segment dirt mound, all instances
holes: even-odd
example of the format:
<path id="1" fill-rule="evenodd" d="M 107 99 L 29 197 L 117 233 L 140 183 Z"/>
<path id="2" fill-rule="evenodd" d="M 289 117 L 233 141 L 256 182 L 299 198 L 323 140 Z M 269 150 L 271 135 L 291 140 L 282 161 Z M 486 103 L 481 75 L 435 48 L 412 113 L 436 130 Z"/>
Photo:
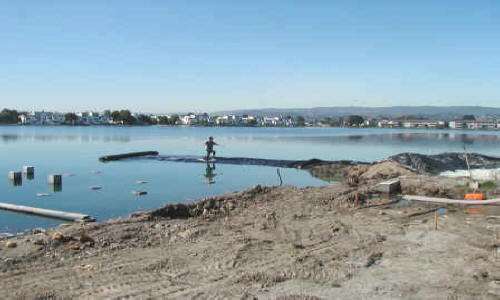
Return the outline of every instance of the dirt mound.
<path id="1" fill-rule="evenodd" d="M 404 175 L 414 175 L 418 173 L 394 161 L 389 160 L 371 164 L 353 164 L 349 162 L 339 162 L 312 167 L 309 171 L 313 176 L 326 181 L 344 181 L 350 178 L 355 177 L 361 180 L 389 179 L 398 177 Z"/>
<path id="2" fill-rule="evenodd" d="M 366 171 L 360 174 L 360 179 L 370 180 L 373 179 L 387 179 L 394 178 L 405 175 L 413 175 L 417 174 L 417 173 L 398 163 L 397 162 L 388 160 L 374 164 L 369 166 Z"/>

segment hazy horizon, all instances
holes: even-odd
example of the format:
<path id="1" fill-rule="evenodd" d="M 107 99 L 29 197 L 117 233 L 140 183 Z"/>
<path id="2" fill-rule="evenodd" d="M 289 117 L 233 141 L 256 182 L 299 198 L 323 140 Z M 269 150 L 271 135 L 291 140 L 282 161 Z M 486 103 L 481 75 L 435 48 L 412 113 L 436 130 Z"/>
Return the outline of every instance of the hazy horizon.
<path id="1" fill-rule="evenodd" d="M 276 108 L 286 109 L 343 106 L 383 107 L 394 106 L 471 106 L 498 107 L 500 91 L 500 39 L 500 2 L 483 0 L 468 3 L 452 1 L 317 1 L 313 2 L 261 1 L 235 3 L 228 1 L 193 1 L 182 3 L 171 1 L 40 1 L 28 0 L 20 2 L 4 2 L 0 14 L 2 20 L 0 54 L 0 106 L 22 110 L 44 110 L 67 111 L 117 109 L 125 108 L 140 112 L 206 112 Z"/>

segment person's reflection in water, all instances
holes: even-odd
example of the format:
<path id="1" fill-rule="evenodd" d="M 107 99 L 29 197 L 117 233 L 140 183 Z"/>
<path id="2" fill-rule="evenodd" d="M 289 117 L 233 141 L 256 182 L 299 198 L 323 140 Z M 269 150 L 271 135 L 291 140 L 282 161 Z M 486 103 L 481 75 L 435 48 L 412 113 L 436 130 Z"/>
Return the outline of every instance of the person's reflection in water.
<path id="1" fill-rule="evenodd" d="M 214 184 L 215 182 L 214 178 L 218 175 L 218 174 L 214 172 L 215 168 L 215 162 L 214 164 L 213 162 L 211 166 L 210 163 L 207 162 L 206 167 L 205 174 L 202 175 L 206 178 L 205 184 Z"/>

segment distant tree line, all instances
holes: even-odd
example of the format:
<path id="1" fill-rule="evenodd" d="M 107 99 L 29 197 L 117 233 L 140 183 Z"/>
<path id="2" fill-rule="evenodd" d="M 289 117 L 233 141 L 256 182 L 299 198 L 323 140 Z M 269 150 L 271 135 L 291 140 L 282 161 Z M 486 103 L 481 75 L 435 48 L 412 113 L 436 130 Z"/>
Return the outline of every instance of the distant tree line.
<path id="1" fill-rule="evenodd" d="M 17 124 L 18 122 L 18 118 L 19 114 L 17 110 L 15 110 L 3 109 L 0 113 L 0 124 Z"/>

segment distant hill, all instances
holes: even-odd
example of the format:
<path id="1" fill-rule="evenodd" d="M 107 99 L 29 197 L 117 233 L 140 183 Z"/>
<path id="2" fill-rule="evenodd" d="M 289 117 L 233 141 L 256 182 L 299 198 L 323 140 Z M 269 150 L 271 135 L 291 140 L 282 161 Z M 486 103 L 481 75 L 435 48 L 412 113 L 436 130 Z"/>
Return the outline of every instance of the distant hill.
<path id="1" fill-rule="evenodd" d="M 432 119 L 439 119 L 450 120 L 471 114 L 477 117 L 483 117 L 500 118 L 500 108 L 492 107 L 470 106 L 403 106 L 381 107 L 340 107 L 325 107 L 303 108 L 290 109 L 282 108 L 249 109 L 221 111 L 212 113 L 212 115 L 237 114 L 240 115 L 246 114 L 251 115 L 281 115 L 302 116 L 308 119 L 319 119 L 327 117 L 332 117 L 337 118 L 352 115 L 359 115 L 370 118 L 381 118 L 383 117 L 394 118 L 405 115 L 410 115 Z"/>

